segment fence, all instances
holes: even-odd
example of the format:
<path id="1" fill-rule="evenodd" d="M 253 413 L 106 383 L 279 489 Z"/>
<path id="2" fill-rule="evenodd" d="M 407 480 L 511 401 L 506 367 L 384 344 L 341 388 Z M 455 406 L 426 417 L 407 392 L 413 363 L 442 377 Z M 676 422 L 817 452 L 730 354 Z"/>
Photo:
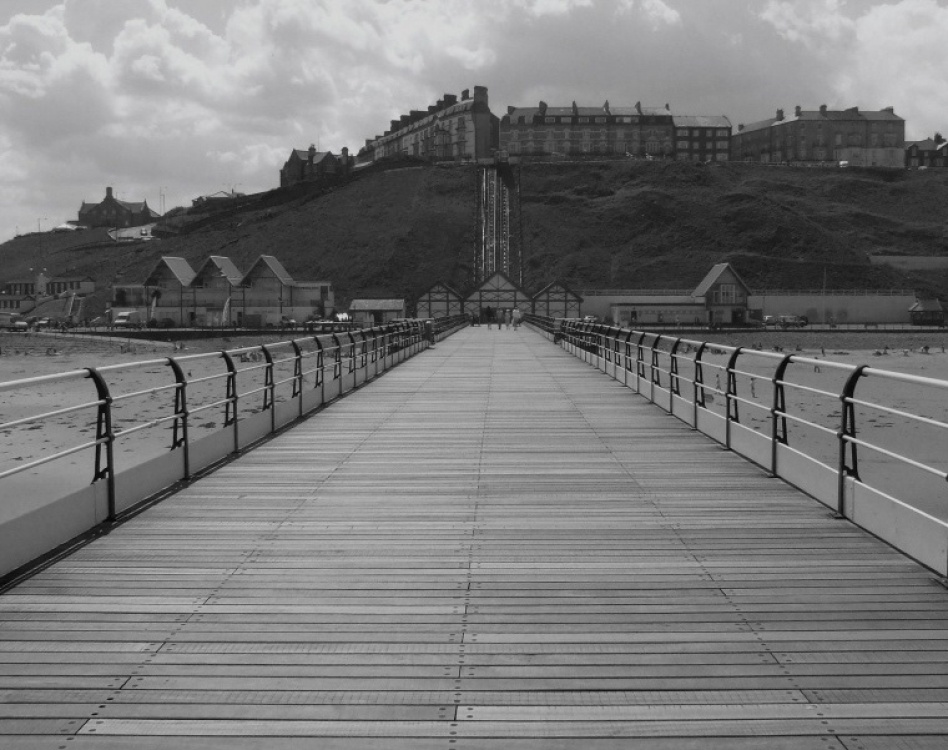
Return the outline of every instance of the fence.
<path id="1" fill-rule="evenodd" d="M 841 517 L 849 519 L 944 576 L 948 574 L 948 502 L 946 439 L 948 424 L 948 382 L 861 365 L 855 366 L 800 355 L 763 351 L 601 325 L 528 316 L 527 321 L 576 356 L 599 369 L 679 419 L 816 498 Z"/>
<path id="2" fill-rule="evenodd" d="M 239 452 L 377 376 L 469 323 L 466 315 L 434 320 L 433 326 L 419 321 L 315 336 L 212 353 L 177 356 L 79 370 L 0 383 L 0 394 L 21 394 L 22 408 L 13 397 L 4 408 L 15 417 L 0 423 L 0 433 L 25 451 L 42 454 L 24 461 L 19 456 L 0 465 L 0 579 L 88 533 L 100 533 L 158 493 Z M 42 442 L 30 438 L 37 429 Z"/>

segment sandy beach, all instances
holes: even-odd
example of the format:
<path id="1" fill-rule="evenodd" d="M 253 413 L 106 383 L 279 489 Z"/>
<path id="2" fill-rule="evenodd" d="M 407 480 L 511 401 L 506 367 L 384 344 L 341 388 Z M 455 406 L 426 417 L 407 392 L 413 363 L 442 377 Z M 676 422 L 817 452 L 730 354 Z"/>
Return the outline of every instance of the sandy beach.
<path id="1" fill-rule="evenodd" d="M 166 342 L 102 341 L 43 335 L 0 334 L 0 382 L 71 372 L 72 377 L 35 386 L 0 391 L 0 424 L 95 401 L 97 392 L 83 368 L 104 368 L 113 394 L 140 393 L 114 404 L 114 427 L 117 432 L 170 415 L 174 403 L 173 376 L 167 357 L 220 351 L 222 343 L 229 348 L 257 344 L 265 341 L 211 339 L 190 343 L 182 352 Z M 813 391 L 838 394 L 848 372 L 831 366 L 831 362 L 923 376 L 948 382 L 948 334 L 877 334 L 840 336 L 806 332 L 789 336 L 764 332 L 718 337 L 722 345 L 756 346 L 772 353 L 774 346 L 827 364 L 810 366 L 792 365 L 787 372 L 788 380 L 810 390 L 787 389 L 787 407 L 804 418 L 822 426 L 826 431 L 789 423 L 789 444 L 834 466 L 838 449 L 834 434 L 840 425 L 840 402 L 835 395 L 823 396 Z M 77 412 L 1 430 L 0 473 L 95 439 L 96 409 L 90 406 Z M 94 449 L 89 448 L 0 481 L 0 515 L 24 504 L 41 503 L 92 482 Z M 858 435 L 891 451 L 946 469 L 948 436 L 943 430 L 864 406 L 856 412 Z M 945 482 L 872 451 L 859 450 L 860 473 L 866 481 L 948 521 L 948 487 Z M 948 394 L 944 390 L 868 378 L 859 385 L 857 398 L 948 422 Z M 740 422 L 769 435 L 774 360 L 744 355 L 739 359 L 738 395 L 748 403 L 739 404 Z M 172 441 L 171 421 L 117 438 L 115 447 L 118 469 L 123 471 L 168 450 Z M 224 398 L 224 379 L 189 386 L 188 399 L 191 410 Z M 222 406 L 194 413 L 190 426 L 192 439 L 222 428 L 225 419 Z M 223 375 L 224 367 L 220 357 L 185 362 L 191 379 Z M 723 378 L 711 365 L 723 366 L 728 358 L 722 352 L 706 354 L 705 383 L 718 387 Z M 263 369 L 251 362 L 239 377 L 241 392 L 262 385 Z M 240 406 L 243 416 L 261 409 L 263 397 L 249 397 Z M 708 407 L 723 414 L 723 399 L 710 395 Z M 290 366 L 282 365 L 277 380 L 291 375 Z M 693 374 L 684 360 L 681 375 L 689 379 Z M 110 367 L 129 363 L 138 365 L 113 371 Z M 270 340 L 287 341 L 286 333 Z"/>

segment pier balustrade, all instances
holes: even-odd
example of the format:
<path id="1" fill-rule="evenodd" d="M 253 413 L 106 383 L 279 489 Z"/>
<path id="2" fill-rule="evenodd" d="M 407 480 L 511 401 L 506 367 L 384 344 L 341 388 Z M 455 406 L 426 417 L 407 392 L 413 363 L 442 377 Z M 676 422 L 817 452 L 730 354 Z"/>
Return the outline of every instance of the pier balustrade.
<path id="1" fill-rule="evenodd" d="M 15 577 L 17 569 L 85 535 L 106 532 L 111 525 L 166 490 L 239 453 L 427 348 L 432 342 L 422 321 L 412 321 L 213 352 L 175 356 L 96 367 L 0 383 L 0 393 L 13 395 L 46 393 L 45 401 L 57 407 L 34 412 L 13 409 L 15 418 L 0 421 L 0 432 L 27 455 L 0 465 L 0 578 Z M 433 340 L 441 340 L 470 322 L 464 315 L 434 320 Z M 34 430 L 45 436 L 41 445 L 29 442 Z"/>
<path id="2" fill-rule="evenodd" d="M 853 521 L 945 576 L 948 572 L 948 382 L 864 365 L 857 366 L 799 354 L 729 346 L 653 332 L 624 329 L 601 324 L 527 316 L 526 323 L 669 413 L 824 503 L 838 516 Z"/>

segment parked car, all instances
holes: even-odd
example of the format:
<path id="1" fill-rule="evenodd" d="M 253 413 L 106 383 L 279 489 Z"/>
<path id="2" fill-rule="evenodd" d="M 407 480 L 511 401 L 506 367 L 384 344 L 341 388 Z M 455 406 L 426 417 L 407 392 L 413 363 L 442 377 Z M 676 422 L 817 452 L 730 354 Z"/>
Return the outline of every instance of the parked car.
<path id="1" fill-rule="evenodd" d="M 778 317 L 777 325 L 782 328 L 800 328 L 808 326 L 808 320 L 805 316 L 789 315 L 782 315 Z"/>
<path id="2" fill-rule="evenodd" d="M 112 323 L 114 327 L 127 328 L 138 328 L 142 327 L 142 321 L 141 314 L 137 311 L 124 311 L 117 314 Z"/>
<path id="3" fill-rule="evenodd" d="M 776 326 L 778 321 L 776 316 L 770 315 L 764 315 L 763 318 L 763 326 Z"/>

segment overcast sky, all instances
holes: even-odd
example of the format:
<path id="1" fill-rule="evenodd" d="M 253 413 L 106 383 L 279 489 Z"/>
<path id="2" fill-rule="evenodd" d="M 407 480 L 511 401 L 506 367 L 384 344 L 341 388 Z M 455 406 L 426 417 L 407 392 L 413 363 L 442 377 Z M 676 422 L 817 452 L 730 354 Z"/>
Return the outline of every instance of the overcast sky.
<path id="1" fill-rule="evenodd" d="M 163 190 L 166 209 L 218 190 L 258 191 L 278 186 L 278 172 L 291 150 L 317 142 L 321 150 L 357 149 L 405 111 L 426 108 L 443 94 L 487 85 L 492 111 L 501 116 L 509 105 L 558 104 L 669 105 L 678 114 L 727 114 L 735 127 L 797 106 L 878 109 L 891 105 L 906 119 L 909 140 L 948 130 L 948 0 L 445 0 L 0 0 L 0 241 L 76 218 L 81 201 L 100 201 L 108 184 L 122 200 L 146 200 L 158 210 Z"/>

